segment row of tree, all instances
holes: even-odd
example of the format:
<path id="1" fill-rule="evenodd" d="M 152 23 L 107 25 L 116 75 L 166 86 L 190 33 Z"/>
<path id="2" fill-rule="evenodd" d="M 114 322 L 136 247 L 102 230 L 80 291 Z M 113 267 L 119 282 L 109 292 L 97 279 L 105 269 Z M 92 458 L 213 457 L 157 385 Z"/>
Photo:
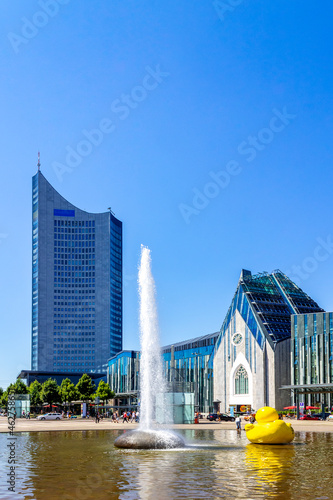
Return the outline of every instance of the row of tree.
<path id="1" fill-rule="evenodd" d="M 41 384 L 36 380 L 27 386 L 18 378 L 16 382 L 9 385 L 5 392 L 0 387 L 0 407 L 7 408 L 8 394 L 30 394 L 30 403 L 32 407 L 36 407 L 40 406 L 44 403 L 51 405 L 55 403 L 61 403 L 69 406 L 72 401 L 83 400 L 81 401 L 88 401 L 97 397 L 104 402 L 109 399 L 112 399 L 115 395 L 108 384 L 101 380 L 97 388 L 87 373 L 83 375 L 75 386 L 69 378 L 64 379 L 59 387 L 55 379 L 50 378 Z"/>

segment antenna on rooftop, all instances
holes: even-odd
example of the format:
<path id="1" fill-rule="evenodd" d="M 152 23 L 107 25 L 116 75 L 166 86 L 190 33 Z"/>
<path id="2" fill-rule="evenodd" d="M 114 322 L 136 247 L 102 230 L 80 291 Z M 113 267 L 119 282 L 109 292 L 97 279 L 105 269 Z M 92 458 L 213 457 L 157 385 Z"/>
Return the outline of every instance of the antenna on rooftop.
<path id="1" fill-rule="evenodd" d="M 109 212 L 114 216 L 115 216 L 114 212 L 112 211 L 111 207 L 108 207 Z"/>
<path id="2" fill-rule="evenodd" d="M 40 160 L 40 153 L 38 150 L 38 164 L 37 162 L 38 171 L 40 171 L 40 165 L 41 167 Z"/>

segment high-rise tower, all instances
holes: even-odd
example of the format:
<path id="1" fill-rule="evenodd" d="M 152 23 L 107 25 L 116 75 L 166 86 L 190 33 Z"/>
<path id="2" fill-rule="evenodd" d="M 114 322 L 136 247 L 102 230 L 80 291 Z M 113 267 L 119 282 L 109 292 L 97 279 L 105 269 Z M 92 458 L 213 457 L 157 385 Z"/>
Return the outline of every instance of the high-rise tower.
<path id="1" fill-rule="evenodd" d="M 32 184 L 32 370 L 45 370 L 61 372 L 106 372 L 107 360 L 122 349 L 122 222 L 115 218 L 110 211 L 103 213 L 90 213 L 79 209 L 63 198 L 50 184 L 38 169 Z"/>

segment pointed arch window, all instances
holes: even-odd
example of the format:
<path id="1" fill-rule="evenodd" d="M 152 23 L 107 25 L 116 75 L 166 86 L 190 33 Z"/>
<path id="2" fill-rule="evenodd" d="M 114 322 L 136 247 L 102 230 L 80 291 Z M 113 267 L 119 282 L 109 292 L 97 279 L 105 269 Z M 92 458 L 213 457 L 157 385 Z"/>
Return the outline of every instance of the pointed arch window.
<path id="1" fill-rule="evenodd" d="M 246 369 L 241 364 L 237 370 L 235 376 L 235 394 L 248 394 L 248 375 Z"/>

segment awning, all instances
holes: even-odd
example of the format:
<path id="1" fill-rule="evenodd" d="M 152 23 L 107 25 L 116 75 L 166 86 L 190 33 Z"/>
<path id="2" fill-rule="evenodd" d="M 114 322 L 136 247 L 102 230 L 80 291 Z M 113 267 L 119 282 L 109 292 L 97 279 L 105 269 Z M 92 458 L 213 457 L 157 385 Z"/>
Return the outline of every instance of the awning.
<path id="1" fill-rule="evenodd" d="M 315 384 L 293 385 L 286 385 L 281 387 L 280 389 L 283 390 L 290 390 L 299 394 L 316 394 L 325 393 L 333 393 L 333 384 L 331 383 L 332 384 L 326 383 L 328 384 Z"/>

